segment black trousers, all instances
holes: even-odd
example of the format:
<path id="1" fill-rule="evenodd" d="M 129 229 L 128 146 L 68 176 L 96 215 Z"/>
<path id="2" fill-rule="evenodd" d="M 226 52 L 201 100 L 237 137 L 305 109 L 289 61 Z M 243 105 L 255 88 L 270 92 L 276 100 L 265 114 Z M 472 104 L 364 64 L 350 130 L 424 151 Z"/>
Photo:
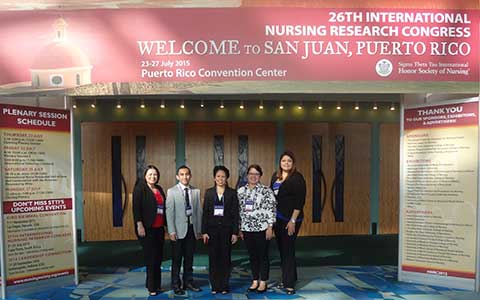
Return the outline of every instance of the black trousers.
<path id="1" fill-rule="evenodd" d="M 213 291 L 221 292 L 222 291 L 229 290 L 229 282 L 231 271 L 231 248 L 232 250 L 231 239 L 232 231 L 231 227 L 217 226 L 209 226 L 206 233 L 209 235 L 208 249 L 209 255 L 209 278 Z"/>
<path id="2" fill-rule="evenodd" d="M 188 230 L 186 236 L 182 239 L 178 239 L 175 241 L 171 241 L 172 249 L 172 261 L 171 280 L 171 284 L 172 288 L 178 288 L 182 286 L 182 282 L 180 280 L 180 269 L 183 261 L 183 285 L 193 282 L 193 258 L 195 250 L 196 241 L 193 228 L 193 225 L 189 225 Z"/>
<path id="3" fill-rule="evenodd" d="M 286 228 L 288 221 L 282 220 L 277 217 L 274 229 L 281 260 L 282 281 L 285 288 L 294 288 L 295 283 L 298 277 L 297 274 L 297 270 L 295 252 L 295 242 L 299 231 L 301 226 L 301 222 L 297 222 L 295 225 L 295 234 L 291 236 L 288 235 L 288 231 Z"/>
<path id="4" fill-rule="evenodd" d="M 164 234 L 164 226 L 159 228 L 146 228 L 146 233 L 145 237 L 139 237 L 139 241 L 143 249 L 145 263 L 146 265 L 146 281 L 145 285 L 148 290 L 152 292 L 159 290 L 161 287 L 161 264 L 163 256 Z"/>
<path id="5" fill-rule="evenodd" d="M 246 246 L 249 254 L 252 276 L 252 280 L 259 280 L 264 281 L 268 280 L 269 276 L 269 269 L 270 265 L 269 258 L 269 240 L 266 240 L 266 231 L 254 232 L 244 232 L 243 233 Z"/>

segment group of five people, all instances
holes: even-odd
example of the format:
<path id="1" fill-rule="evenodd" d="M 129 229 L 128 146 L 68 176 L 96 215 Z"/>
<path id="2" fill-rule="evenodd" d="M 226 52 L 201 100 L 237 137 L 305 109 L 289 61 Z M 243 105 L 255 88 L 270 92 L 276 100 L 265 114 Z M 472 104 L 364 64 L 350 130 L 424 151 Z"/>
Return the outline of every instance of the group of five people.
<path id="1" fill-rule="evenodd" d="M 227 294 L 230 290 L 229 282 L 231 270 L 231 248 L 239 238 L 244 240 L 249 255 L 252 277 L 252 282 L 247 291 L 261 293 L 266 292 L 269 275 L 269 242 L 275 234 L 280 254 L 282 276 L 279 287 L 284 288 L 287 294 L 295 294 L 294 286 L 297 279 L 295 252 L 295 241 L 303 220 L 303 209 L 306 193 L 306 185 L 302 174 L 296 170 L 294 153 L 286 150 L 280 157 L 278 170 L 273 174 L 269 187 L 259 182 L 263 173 L 262 168 L 256 164 L 250 165 L 247 170 L 247 184 L 235 190 L 228 186 L 229 170 L 223 166 L 216 166 L 213 171 L 214 186 L 205 191 L 203 205 L 200 199 L 200 190 L 190 185 L 191 171 L 187 166 L 178 167 L 176 177 L 178 183 L 167 191 L 166 195 L 158 183 L 160 174 L 157 168 L 152 165 L 147 166 L 143 178 L 138 179 L 133 192 L 133 211 L 136 233 L 143 250 L 146 267 L 146 287 L 151 296 L 161 292 L 161 267 L 165 230 L 167 226 L 172 249 L 171 286 L 175 295 L 183 295 L 185 290 L 202 291 L 193 281 L 193 258 L 197 239 L 201 239 L 208 246 L 209 260 L 209 278 L 213 294 Z M 180 278 L 180 271 L 183 262 L 182 280 Z"/>

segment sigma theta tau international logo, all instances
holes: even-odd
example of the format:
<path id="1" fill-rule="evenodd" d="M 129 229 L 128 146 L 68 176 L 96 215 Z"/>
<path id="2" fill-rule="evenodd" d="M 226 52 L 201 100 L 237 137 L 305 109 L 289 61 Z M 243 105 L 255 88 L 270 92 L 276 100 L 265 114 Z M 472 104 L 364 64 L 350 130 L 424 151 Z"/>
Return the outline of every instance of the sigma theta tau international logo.
<path id="1" fill-rule="evenodd" d="M 382 59 L 378 61 L 375 68 L 378 75 L 382 77 L 386 77 L 390 75 L 391 74 L 393 70 L 393 66 L 391 62 L 388 60 L 386 59 Z"/>

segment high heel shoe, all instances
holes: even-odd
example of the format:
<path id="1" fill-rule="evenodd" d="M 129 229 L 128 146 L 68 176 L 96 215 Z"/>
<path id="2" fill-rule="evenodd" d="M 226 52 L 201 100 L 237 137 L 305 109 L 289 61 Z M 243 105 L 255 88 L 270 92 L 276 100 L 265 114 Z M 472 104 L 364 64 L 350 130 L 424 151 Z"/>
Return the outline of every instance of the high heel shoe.
<path id="1" fill-rule="evenodd" d="M 260 294 L 266 292 L 267 288 L 267 283 L 265 283 L 264 289 L 260 289 L 260 283 L 258 286 L 256 290 L 256 292 Z"/>
<path id="2" fill-rule="evenodd" d="M 253 292 L 257 290 L 259 286 L 259 285 L 258 281 L 256 284 L 252 282 L 251 286 L 246 290 L 249 292 Z"/>

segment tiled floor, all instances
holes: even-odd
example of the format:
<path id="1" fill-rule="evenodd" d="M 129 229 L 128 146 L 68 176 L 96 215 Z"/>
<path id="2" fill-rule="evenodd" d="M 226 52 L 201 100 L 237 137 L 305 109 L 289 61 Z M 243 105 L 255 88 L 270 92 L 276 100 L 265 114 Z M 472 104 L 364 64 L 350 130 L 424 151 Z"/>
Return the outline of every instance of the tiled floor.
<path id="1" fill-rule="evenodd" d="M 265 294 L 245 293 L 250 283 L 250 279 L 248 271 L 243 265 L 235 268 L 232 274 L 231 284 L 232 292 L 227 295 L 211 295 L 208 280 L 206 267 L 196 267 L 194 273 L 196 282 L 202 287 L 203 291 L 195 293 L 189 292 L 184 296 L 176 296 L 169 290 L 154 297 L 149 297 L 144 286 L 145 275 L 144 268 L 129 270 L 125 268 L 107 268 L 82 270 L 81 275 L 81 283 L 77 286 L 68 286 L 58 289 L 53 289 L 12 299 L 62 300 L 67 299 L 92 300 L 155 299 L 289 299 L 342 300 L 356 299 L 361 300 L 373 299 L 408 300 L 480 300 L 480 293 L 469 292 L 440 287 L 403 283 L 396 281 L 397 268 L 392 266 L 332 267 L 302 267 L 299 271 L 299 281 L 296 294 L 289 296 L 275 286 L 279 275 L 279 267 L 273 267 L 271 271 L 271 280 L 269 289 Z M 170 274 L 167 266 L 163 271 L 163 285 L 166 290 L 169 286 Z"/>

